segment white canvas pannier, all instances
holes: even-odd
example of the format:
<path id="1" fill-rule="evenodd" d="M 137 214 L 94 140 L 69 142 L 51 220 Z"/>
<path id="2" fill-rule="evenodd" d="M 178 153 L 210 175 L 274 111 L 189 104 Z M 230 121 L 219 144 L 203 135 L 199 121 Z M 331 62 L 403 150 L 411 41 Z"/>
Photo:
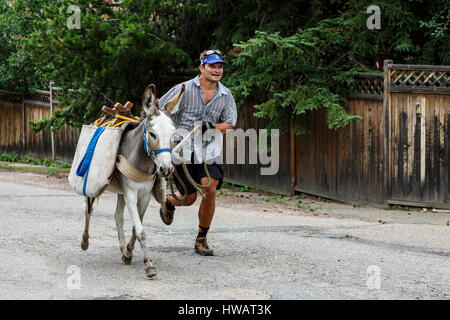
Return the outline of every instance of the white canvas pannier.
<path id="1" fill-rule="evenodd" d="M 78 194 L 90 197 L 97 197 L 102 193 L 109 183 L 114 170 L 118 149 L 124 129 L 123 128 L 101 127 L 97 127 L 90 125 L 83 125 L 69 175 L 68 179 L 70 184 Z"/>

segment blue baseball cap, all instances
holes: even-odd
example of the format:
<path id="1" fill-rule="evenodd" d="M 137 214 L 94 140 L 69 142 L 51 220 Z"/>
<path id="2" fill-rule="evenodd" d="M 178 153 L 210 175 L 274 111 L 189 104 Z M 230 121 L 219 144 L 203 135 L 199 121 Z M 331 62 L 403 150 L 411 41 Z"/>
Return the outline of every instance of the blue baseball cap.
<path id="1" fill-rule="evenodd" d="M 210 55 L 202 59 L 202 65 L 206 63 L 210 64 L 219 63 L 217 62 L 225 64 L 226 63 L 222 58 L 221 56 L 217 54 L 212 54 L 214 55 Z"/>

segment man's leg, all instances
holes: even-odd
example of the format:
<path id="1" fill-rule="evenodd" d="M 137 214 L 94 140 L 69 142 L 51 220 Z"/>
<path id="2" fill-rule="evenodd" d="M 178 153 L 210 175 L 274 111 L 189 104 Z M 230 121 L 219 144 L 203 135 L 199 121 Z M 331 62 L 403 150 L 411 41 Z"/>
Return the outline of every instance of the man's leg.
<path id="1" fill-rule="evenodd" d="M 209 188 L 203 189 L 206 196 L 202 201 L 199 210 L 199 225 L 205 228 L 209 228 L 211 224 L 213 217 L 215 209 L 216 188 L 219 182 L 216 178 L 211 177 L 211 184 Z M 197 193 L 187 194 L 187 196 L 182 202 L 171 195 L 167 195 L 167 201 L 174 206 L 190 206 L 195 202 L 197 197 Z M 203 177 L 200 181 L 200 185 L 206 185 L 208 181 L 207 177 Z M 182 196 L 177 190 L 175 193 L 178 198 L 181 198 Z M 167 203 L 162 203 L 164 210 L 166 210 Z"/>
<path id="2" fill-rule="evenodd" d="M 202 201 L 199 210 L 199 225 L 205 228 L 209 228 L 211 224 L 214 215 L 215 209 L 216 189 L 219 182 L 216 178 L 211 177 L 211 184 L 209 188 L 203 189 L 206 196 Z M 207 185 L 208 181 L 208 177 L 204 177 L 200 179 L 201 185 Z"/>
<path id="3" fill-rule="evenodd" d="M 178 200 L 170 194 L 166 196 L 165 202 L 161 202 L 160 216 L 162 220 L 166 225 L 170 225 L 173 220 L 175 210 L 175 206 L 190 206 L 196 201 L 197 195 L 196 189 L 192 186 L 185 175 L 181 165 L 176 165 L 175 169 L 178 173 L 187 190 L 183 189 L 181 184 L 174 175 L 174 180 L 177 189 L 187 193 L 186 197 L 183 201 Z M 195 181 L 196 178 L 194 165 L 190 164 L 187 164 L 188 171 Z M 177 198 L 181 198 L 184 196 L 178 191 L 175 192 Z"/>
<path id="4" fill-rule="evenodd" d="M 161 203 L 160 214 L 160 216 L 162 220 L 166 225 L 170 225 L 172 223 L 174 215 L 175 207 L 176 206 L 189 206 L 193 204 L 196 200 L 197 196 L 197 193 L 191 193 L 193 194 L 188 194 L 185 199 L 181 201 L 176 199 L 171 195 L 167 195 L 166 197 L 166 201 Z M 176 192 L 176 196 L 181 199 L 182 195 L 178 192 Z"/>
<path id="5" fill-rule="evenodd" d="M 197 196 L 197 193 L 191 193 L 193 194 L 188 194 L 185 199 L 181 201 L 176 199 L 173 195 L 169 194 L 166 198 L 172 205 L 177 206 L 189 206 L 193 204 L 196 200 Z M 175 194 L 177 198 L 181 198 L 184 196 L 177 191 L 176 190 Z"/>
<path id="6" fill-rule="evenodd" d="M 203 190 L 206 196 L 202 201 L 199 210 L 199 230 L 198 235 L 196 239 L 194 248 L 196 252 L 202 255 L 206 256 L 213 255 L 213 250 L 207 245 L 206 239 L 207 233 L 211 225 L 215 210 L 215 205 L 216 191 L 219 181 L 215 178 L 211 177 L 211 185 L 207 188 Z M 209 182 L 207 177 L 203 177 L 200 184 L 205 185 Z"/>

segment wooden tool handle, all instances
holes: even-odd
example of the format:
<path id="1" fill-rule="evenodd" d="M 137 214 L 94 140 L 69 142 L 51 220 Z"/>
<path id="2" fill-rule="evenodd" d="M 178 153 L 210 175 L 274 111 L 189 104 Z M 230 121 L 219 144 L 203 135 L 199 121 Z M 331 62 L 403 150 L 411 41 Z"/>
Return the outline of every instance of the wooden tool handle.
<path id="1" fill-rule="evenodd" d="M 102 112 L 104 112 L 106 114 L 113 116 L 118 113 L 119 113 L 119 110 L 116 108 L 112 109 L 106 106 L 103 106 L 102 108 Z"/>

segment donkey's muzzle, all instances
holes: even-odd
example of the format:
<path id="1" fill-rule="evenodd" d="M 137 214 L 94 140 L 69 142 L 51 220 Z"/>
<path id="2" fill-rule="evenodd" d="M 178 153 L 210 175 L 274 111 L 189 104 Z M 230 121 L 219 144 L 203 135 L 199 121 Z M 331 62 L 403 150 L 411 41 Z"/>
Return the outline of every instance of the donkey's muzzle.
<path id="1" fill-rule="evenodd" d="M 157 170 L 158 175 L 163 177 L 166 178 L 170 176 L 173 173 L 174 169 L 173 165 L 171 164 L 170 164 L 166 166 L 159 166 Z"/>

